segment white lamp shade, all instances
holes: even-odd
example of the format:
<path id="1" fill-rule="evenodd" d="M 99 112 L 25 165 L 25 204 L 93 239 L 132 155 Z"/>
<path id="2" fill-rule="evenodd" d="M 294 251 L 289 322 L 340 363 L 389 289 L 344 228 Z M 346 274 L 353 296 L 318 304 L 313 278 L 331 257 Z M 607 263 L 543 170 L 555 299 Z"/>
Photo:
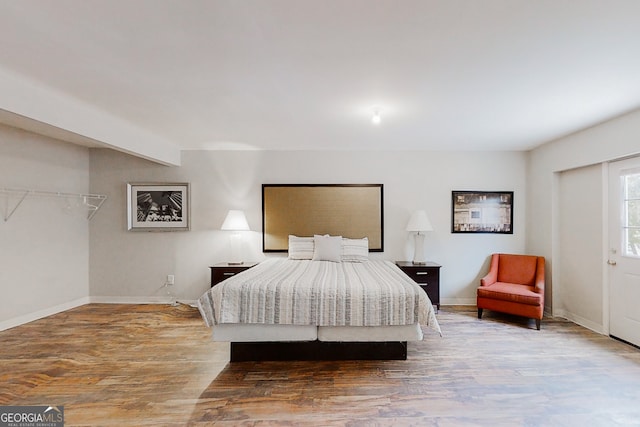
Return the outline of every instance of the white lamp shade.
<path id="1" fill-rule="evenodd" d="M 424 210 L 418 210 L 413 213 L 410 218 L 405 231 L 416 232 L 433 231 L 433 228 Z"/>
<path id="2" fill-rule="evenodd" d="M 229 210 L 227 215 L 221 227 L 221 230 L 225 230 L 242 231 L 250 230 L 246 217 L 243 211 L 239 210 Z"/>

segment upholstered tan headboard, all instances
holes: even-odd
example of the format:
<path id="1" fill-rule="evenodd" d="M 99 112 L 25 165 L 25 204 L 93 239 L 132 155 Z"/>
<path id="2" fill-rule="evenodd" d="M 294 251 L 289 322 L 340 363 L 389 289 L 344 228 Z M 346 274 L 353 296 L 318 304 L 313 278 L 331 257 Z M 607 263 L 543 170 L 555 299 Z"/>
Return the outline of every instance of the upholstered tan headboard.
<path id="1" fill-rule="evenodd" d="M 288 235 L 309 236 L 316 234 L 338 235 L 350 238 L 369 238 L 369 251 L 383 252 L 383 184 L 262 184 L 263 228 L 263 252 L 283 252 L 288 250 Z"/>

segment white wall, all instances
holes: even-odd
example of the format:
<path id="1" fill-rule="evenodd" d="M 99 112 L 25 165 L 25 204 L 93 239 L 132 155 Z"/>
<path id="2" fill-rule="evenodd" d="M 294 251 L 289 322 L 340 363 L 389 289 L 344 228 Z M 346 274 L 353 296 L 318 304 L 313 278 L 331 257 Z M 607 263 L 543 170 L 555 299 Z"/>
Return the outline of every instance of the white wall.
<path id="1" fill-rule="evenodd" d="M 181 167 L 166 167 L 110 150 L 91 149 L 91 191 L 108 195 L 109 199 L 90 225 L 90 278 L 92 299 L 109 301 L 114 300 L 145 301 L 162 298 L 162 286 L 168 273 L 176 276 L 175 291 L 182 300 L 194 300 L 209 287 L 209 266 L 226 260 L 228 252 L 227 234 L 218 230 L 228 209 L 244 209 L 253 231 L 246 236 L 250 241 L 245 249 L 247 260 L 261 260 L 261 183 L 384 183 L 385 251 L 371 256 L 392 260 L 411 259 L 413 240 L 404 229 L 412 211 L 424 208 L 427 212 L 436 231 L 427 234 L 425 251 L 427 258 L 443 265 L 441 273 L 441 299 L 444 304 L 475 304 L 475 289 L 488 267 L 488 257 L 493 252 L 523 253 L 525 246 L 526 177 L 526 152 L 339 152 L 183 151 Z M 191 182 L 192 230 L 187 232 L 157 233 L 126 231 L 126 182 L 173 182 Z M 451 190 L 514 190 L 514 235 L 481 235 L 451 234 Z"/>
<path id="2" fill-rule="evenodd" d="M 2 293 L 0 300 L 0 330 L 20 324 L 88 301 L 88 272 L 89 226 L 84 209 L 71 208 L 75 201 L 57 198 L 27 198 L 5 223 L 5 216 L 17 201 L 0 195 L 0 286 Z M 89 149 L 58 141 L 6 126 L 0 125 L 0 188 L 14 188 L 71 193 L 87 193 L 89 189 Z"/>
<path id="3" fill-rule="evenodd" d="M 604 332 L 604 325 L 587 322 L 581 322 L 582 316 L 565 310 L 566 306 L 562 300 L 561 288 L 565 285 L 562 279 L 562 264 L 569 268 L 570 262 L 576 262 L 582 265 L 604 265 L 607 256 L 604 250 L 597 254 L 592 253 L 577 260 L 571 260 L 561 257 L 559 250 L 561 241 L 578 243 L 577 239 L 586 239 L 601 244 L 606 237 L 603 227 L 592 229 L 585 235 L 578 236 L 560 226 L 561 214 L 560 192 L 561 172 L 585 166 L 595 165 L 640 153 L 640 111 L 636 111 L 610 121 L 538 147 L 529 153 L 527 169 L 528 208 L 527 215 L 527 235 L 526 248 L 527 252 L 545 256 L 547 260 L 547 279 L 546 308 L 553 308 L 554 314 L 562 315 L 597 331 Z M 574 283 L 566 284 L 584 292 L 599 296 L 603 295 L 604 280 L 579 284 Z M 584 212 L 588 222 L 595 223 L 602 214 L 602 205 L 599 211 L 590 211 Z M 574 298 L 567 293 L 564 298 Z M 556 313 L 556 306 L 562 310 Z M 601 182 L 597 188 L 603 189 Z"/>
<path id="4" fill-rule="evenodd" d="M 558 296 L 554 312 L 559 315 L 569 317 L 583 324 L 589 324 L 593 329 L 603 325 L 602 293 L 586 291 L 592 289 L 601 289 L 604 263 L 590 261 L 601 259 L 602 242 L 593 236 L 601 236 L 603 232 L 603 185 L 601 164 L 561 172 L 559 176 L 559 236 L 558 257 L 561 263 L 561 268 L 558 275 L 560 284 L 556 289 Z"/>

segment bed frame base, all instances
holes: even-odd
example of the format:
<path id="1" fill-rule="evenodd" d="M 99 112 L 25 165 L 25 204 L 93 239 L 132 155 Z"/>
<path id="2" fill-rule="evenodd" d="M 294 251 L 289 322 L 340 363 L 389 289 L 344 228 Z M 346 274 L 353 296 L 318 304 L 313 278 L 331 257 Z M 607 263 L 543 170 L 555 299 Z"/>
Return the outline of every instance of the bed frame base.
<path id="1" fill-rule="evenodd" d="M 317 341 L 285 342 L 232 342 L 230 362 L 257 361 L 278 361 L 359 360 L 407 360 L 407 342 L 326 342 Z"/>

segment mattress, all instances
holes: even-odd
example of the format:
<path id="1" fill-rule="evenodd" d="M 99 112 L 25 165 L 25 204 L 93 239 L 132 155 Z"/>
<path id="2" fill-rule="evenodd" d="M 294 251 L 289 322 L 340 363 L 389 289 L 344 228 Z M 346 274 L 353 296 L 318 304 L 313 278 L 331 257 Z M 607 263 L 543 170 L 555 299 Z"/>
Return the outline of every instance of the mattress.
<path id="1" fill-rule="evenodd" d="M 433 306 L 422 289 L 392 262 L 379 260 L 370 260 L 363 262 L 335 262 L 271 258 L 216 285 L 198 300 L 198 307 L 207 325 L 213 327 L 214 340 L 255 341 L 258 336 L 265 340 L 302 340 L 317 339 L 329 341 L 363 341 L 386 340 L 403 336 L 410 340 L 422 339 L 421 324 L 441 333 Z"/>
<path id="2" fill-rule="evenodd" d="M 283 325 L 247 324 L 219 324 L 212 328 L 212 337 L 213 341 L 232 342 L 251 342 L 274 341 L 315 341 L 318 337 L 317 326 Z"/>
<path id="3" fill-rule="evenodd" d="M 423 339 L 423 333 L 419 324 L 399 326 L 357 327 L 344 326 L 338 327 L 324 327 L 289 325 L 241 324 L 220 324 L 212 328 L 212 341 L 232 342 L 262 342 L 266 341 L 279 342 L 307 341 L 346 342 L 376 342 L 399 341 L 418 341 Z"/>

